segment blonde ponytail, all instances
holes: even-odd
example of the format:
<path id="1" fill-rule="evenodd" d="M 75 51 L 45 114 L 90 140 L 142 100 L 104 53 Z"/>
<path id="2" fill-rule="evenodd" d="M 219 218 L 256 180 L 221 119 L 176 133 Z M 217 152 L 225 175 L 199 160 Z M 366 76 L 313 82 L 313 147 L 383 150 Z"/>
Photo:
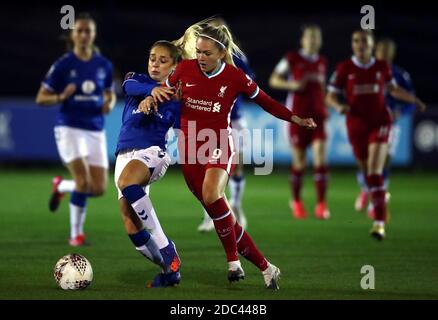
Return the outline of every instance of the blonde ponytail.
<path id="1" fill-rule="evenodd" d="M 233 56 L 243 57 L 243 52 L 234 41 L 230 30 L 224 25 L 214 26 L 215 18 L 207 18 L 191 26 L 187 29 L 182 37 L 177 40 L 173 41 L 173 43 L 180 48 L 184 59 L 196 59 L 196 41 L 198 37 L 203 37 L 208 38 L 216 42 L 218 46 L 221 50 L 226 50 L 225 62 L 234 66 Z"/>

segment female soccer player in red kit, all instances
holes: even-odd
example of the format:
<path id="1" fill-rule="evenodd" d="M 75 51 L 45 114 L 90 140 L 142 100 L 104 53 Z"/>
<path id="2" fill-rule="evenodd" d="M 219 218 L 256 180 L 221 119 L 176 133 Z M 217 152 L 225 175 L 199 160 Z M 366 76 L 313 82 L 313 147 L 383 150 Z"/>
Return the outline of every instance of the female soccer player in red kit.
<path id="1" fill-rule="evenodd" d="M 286 121 L 292 121 L 299 125 L 311 128 L 316 126 L 312 119 L 302 119 L 271 98 L 259 88 L 256 83 L 242 71 L 233 65 L 232 54 L 240 54 L 240 50 L 234 43 L 231 35 L 226 26 L 213 27 L 204 21 L 190 27 L 180 41 L 185 52 L 184 57 L 197 57 L 180 62 L 166 82 L 168 87 L 179 87 L 183 105 L 181 112 L 181 128 L 183 136 L 178 137 L 180 159 L 185 180 L 189 188 L 201 203 L 213 220 L 217 233 L 225 251 L 228 263 L 228 281 L 237 281 L 245 277 L 238 256 L 238 252 L 259 268 L 262 272 L 266 288 L 277 289 L 280 271 L 276 266 L 269 263 L 257 248 L 248 234 L 234 219 L 225 196 L 224 191 L 236 160 L 230 128 L 230 113 L 235 100 L 239 94 L 246 94 L 271 114 Z"/>
<path id="2" fill-rule="evenodd" d="M 328 86 L 327 104 L 333 107 L 339 112 L 346 115 L 346 120 L 348 136 L 360 169 L 366 173 L 366 179 L 375 213 L 373 226 L 371 230 L 371 235 L 381 241 L 385 236 L 385 222 L 388 216 L 385 200 L 386 191 L 384 186 L 382 174 L 388 149 L 388 140 L 392 121 L 390 112 L 385 103 L 385 88 L 394 97 L 400 100 L 415 104 L 419 110 L 423 111 L 426 107 L 423 102 L 397 85 L 393 79 L 389 65 L 384 61 L 376 60 L 373 56 L 374 39 L 371 31 L 359 30 L 352 33 L 352 41 L 353 57 L 338 64 Z M 345 92 L 346 103 L 341 103 L 337 96 L 341 91 Z"/>
<path id="3" fill-rule="evenodd" d="M 329 219 L 330 213 L 326 204 L 326 194 L 328 170 L 326 164 L 326 144 L 325 121 L 327 117 L 327 112 L 325 102 L 325 83 L 327 68 L 326 58 L 318 54 L 322 44 L 322 37 L 320 28 L 316 25 L 307 25 L 302 28 L 301 47 L 299 51 L 289 52 L 277 65 L 270 78 L 270 86 L 275 89 L 285 90 L 289 92 L 286 105 L 296 114 L 301 117 L 313 117 L 318 127 L 314 130 L 310 130 L 291 124 L 289 126 L 290 141 L 294 157 L 290 175 L 290 183 L 293 199 L 290 204 L 294 218 L 302 219 L 307 217 L 307 213 L 301 199 L 302 178 L 306 163 L 306 149 L 311 145 L 313 153 L 314 179 L 317 193 L 317 204 L 315 208 L 315 216 L 320 219 Z"/>

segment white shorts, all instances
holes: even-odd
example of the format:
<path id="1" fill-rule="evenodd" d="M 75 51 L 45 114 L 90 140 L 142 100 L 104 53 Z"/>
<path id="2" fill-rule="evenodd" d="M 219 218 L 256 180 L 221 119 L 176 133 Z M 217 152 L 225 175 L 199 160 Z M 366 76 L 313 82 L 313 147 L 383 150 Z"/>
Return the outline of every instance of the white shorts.
<path id="1" fill-rule="evenodd" d="M 241 117 L 239 118 L 231 121 L 232 134 L 237 153 L 242 153 L 244 148 L 246 148 L 247 144 L 247 142 L 245 138 L 246 137 L 244 134 L 240 134 L 242 130 L 247 129 L 247 123 L 245 119 L 246 118 Z"/>
<path id="2" fill-rule="evenodd" d="M 149 185 L 158 180 L 164 176 L 171 162 L 171 159 L 168 153 L 164 152 L 159 146 L 153 146 L 146 149 L 136 149 L 123 151 L 117 155 L 115 166 L 114 180 L 118 193 L 118 199 L 121 199 L 123 196 L 117 184 L 119 178 L 123 170 L 126 166 L 131 160 L 138 160 L 142 162 L 149 168 L 154 169 L 148 183 L 144 188 L 146 194 L 149 194 Z"/>
<path id="3" fill-rule="evenodd" d="M 89 165 L 99 167 L 108 168 L 108 158 L 105 131 L 95 131 L 76 128 L 65 126 L 55 126 L 54 131 L 57 148 L 61 159 L 64 164 L 67 164 L 78 158 L 85 158 Z"/>
<path id="4" fill-rule="evenodd" d="M 391 130 L 389 135 L 388 144 L 388 152 L 391 157 L 394 157 L 397 149 L 400 142 L 400 138 L 401 130 L 400 125 L 396 123 L 394 123 L 393 125 L 392 123 Z"/>

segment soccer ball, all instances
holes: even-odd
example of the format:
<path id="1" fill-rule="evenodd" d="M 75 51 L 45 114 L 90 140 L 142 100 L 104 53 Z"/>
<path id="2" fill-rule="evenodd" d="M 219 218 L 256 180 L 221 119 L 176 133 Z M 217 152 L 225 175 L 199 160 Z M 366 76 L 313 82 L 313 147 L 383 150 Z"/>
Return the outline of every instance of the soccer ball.
<path id="1" fill-rule="evenodd" d="M 65 290 L 73 290 L 84 289 L 88 287 L 91 283 L 93 279 L 93 273 L 92 268 L 90 262 L 83 256 L 75 253 L 66 255 L 59 259 L 55 266 L 54 271 L 54 276 L 55 280 L 59 287 Z"/>

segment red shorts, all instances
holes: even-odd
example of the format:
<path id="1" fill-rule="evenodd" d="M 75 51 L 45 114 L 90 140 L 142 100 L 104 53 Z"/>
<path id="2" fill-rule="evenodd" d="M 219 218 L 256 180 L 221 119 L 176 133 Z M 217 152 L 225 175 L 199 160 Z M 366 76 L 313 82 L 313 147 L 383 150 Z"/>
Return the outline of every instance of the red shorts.
<path id="1" fill-rule="evenodd" d="M 352 125 L 347 122 L 347 128 L 349 141 L 352 146 L 353 152 L 357 160 L 366 160 L 368 157 L 368 148 L 371 143 L 388 143 L 391 130 L 391 123 L 386 124 L 376 127 L 370 127 L 356 123 Z"/>
<path id="2" fill-rule="evenodd" d="M 238 159 L 234 147 L 233 137 L 230 134 L 228 144 L 227 144 L 221 148 L 208 148 L 198 144 L 197 147 L 191 145 L 186 139 L 184 144 L 178 142 L 179 148 L 180 161 L 185 181 L 192 193 L 202 202 L 202 187 L 206 171 L 210 168 L 220 168 L 226 171 L 229 176 L 232 174 Z"/>
<path id="3" fill-rule="evenodd" d="M 312 130 L 301 127 L 295 124 L 289 123 L 289 131 L 290 143 L 294 146 L 298 148 L 305 149 L 312 143 L 316 140 L 321 140 L 325 141 L 326 139 L 325 120 L 315 120 L 317 127 Z"/>

